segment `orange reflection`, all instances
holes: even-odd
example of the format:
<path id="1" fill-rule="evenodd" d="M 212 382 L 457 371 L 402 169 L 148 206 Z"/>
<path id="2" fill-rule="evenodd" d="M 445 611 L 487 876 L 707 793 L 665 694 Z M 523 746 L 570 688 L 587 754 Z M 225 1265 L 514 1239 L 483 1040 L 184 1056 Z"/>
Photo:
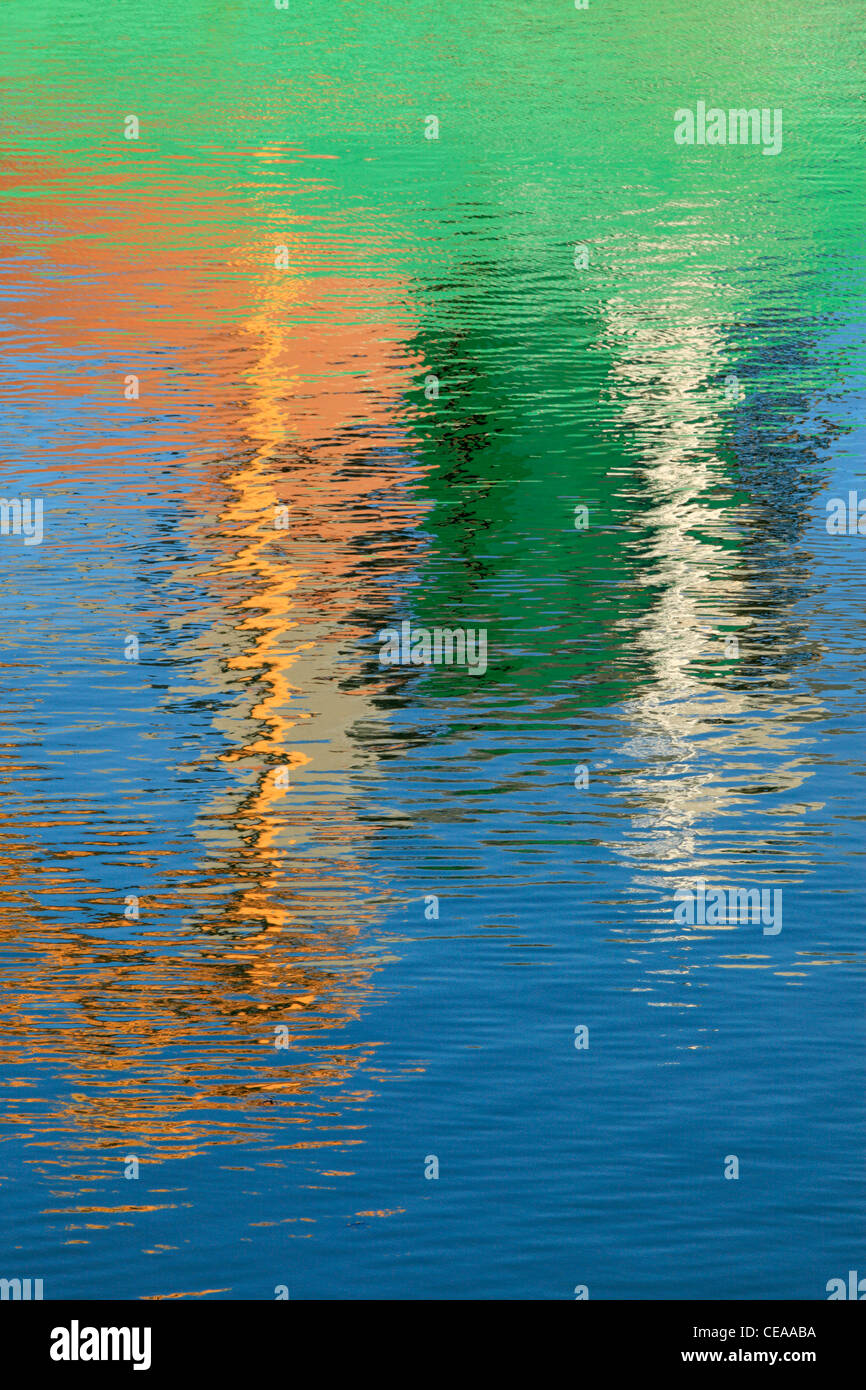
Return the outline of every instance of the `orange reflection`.
<path id="1" fill-rule="evenodd" d="M 168 584 L 153 592 L 153 608 L 175 628 L 205 623 L 213 639 L 191 638 L 177 655 L 194 659 L 205 685 L 231 699 L 214 722 L 226 742 L 221 760 L 234 784 L 200 814 L 195 828 L 204 856 L 178 883 L 140 821 L 116 839 L 127 861 L 157 875 L 131 942 L 101 941 L 54 910 L 38 914 L 20 896 L 26 860 L 14 818 L 3 818 L 10 892 L 0 908 L 3 935 L 26 947 L 19 988 L 2 998 L 4 1050 L 19 1079 L 48 1046 L 64 1058 L 65 1097 L 38 1121 L 63 1127 L 68 1147 L 127 1148 L 130 1136 L 144 1136 L 151 1156 L 192 1154 L 204 1143 L 241 1141 L 258 1125 L 309 1123 L 308 1115 L 275 1108 L 340 1082 L 342 1105 L 362 1102 L 344 1084 L 370 1050 L 340 1048 L 334 1034 L 358 1013 L 371 987 L 372 962 L 348 951 L 350 939 L 377 920 L 380 906 L 364 888 L 360 848 L 369 832 L 358 818 L 351 778 L 360 755 L 351 727 L 376 711 L 345 652 L 367 631 L 360 620 L 412 558 L 399 537 L 420 522 L 395 409 L 419 366 L 405 346 L 411 324 L 369 322 L 368 306 L 401 295 L 399 282 L 304 275 L 315 229 L 274 209 L 257 217 L 204 183 L 181 179 L 149 199 L 128 192 L 126 168 L 104 177 L 95 200 L 89 171 L 72 172 L 45 162 L 12 173 L 38 187 L 39 226 L 29 199 L 12 206 L 18 248 L 44 254 L 39 282 L 39 372 L 18 381 L 20 396 L 65 398 L 75 409 L 63 444 L 43 453 L 42 466 L 63 478 L 75 470 L 122 474 L 130 508 L 141 493 L 164 487 L 166 507 L 183 507 L 186 561 L 172 565 L 170 580 L 195 584 L 202 606 L 172 609 Z M 74 901 L 88 866 L 57 857 L 50 890 Z M 294 272 L 274 268 L 273 245 L 287 243 Z M 28 1082 L 23 1081 L 15 1119 L 29 1125 Z M 140 376 L 140 399 L 122 399 L 127 373 Z M 180 460 L 172 477 L 153 459 L 167 449 Z M 278 507 L 288 507 L 289 530 L 274 525 Z M 286 1027 L 283 1052 L 274 1049 L 276 1027 Z"/>

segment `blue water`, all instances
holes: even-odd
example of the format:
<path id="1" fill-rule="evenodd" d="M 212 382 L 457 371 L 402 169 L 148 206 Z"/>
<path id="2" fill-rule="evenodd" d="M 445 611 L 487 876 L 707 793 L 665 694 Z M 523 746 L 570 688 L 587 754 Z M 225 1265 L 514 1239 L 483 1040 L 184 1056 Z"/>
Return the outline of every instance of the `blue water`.
<path id="1" fill-rule="evenodd" d="M 797 5 L 790 29 L 773 33 L 740 2 L 713 22 L 670 0 L 651 18 L 613 0 L 584 14 L 446 4 L 439 19 L 400 5 L 305 8 L 277 38 L 269 14 L 180 13 L 156 0 L 133 26 L 113 4 L 99 12 L 80 0 L 46 26 L 16 1 L 4 213 L 3 496 L 44 499 L 44 539 L 0 535 L 2 755 L 0 926 L 0 1277 L 43 1278 L 46 1297 L 295 1299 L 713 1299 L 825 1299 L 827 1282 L 864 1266 L 864 536 L 827 532 L 827 501 L 865 492 L 855 18 L 849 8 Z M 784 105 L 786 144 L 776 160 L 752 150 L 680 151 L 671 139 L 673 109 L 712 89 L 735 105 Z M 488 668 L 382 666 L 378 633 L 401 624 L 487 630 Z M 750 922 L 678 923 L 675 897 L 702 878 L 709 887 L 782 891 L 781 931 Z M 123 113 L 142 111 L 141 145 L 124 144 Z M 440 141 L 424 140 L 426 111 L 442 113 Z M 577 271 L 572 248 L 585 239 L 593 260 Z"/>

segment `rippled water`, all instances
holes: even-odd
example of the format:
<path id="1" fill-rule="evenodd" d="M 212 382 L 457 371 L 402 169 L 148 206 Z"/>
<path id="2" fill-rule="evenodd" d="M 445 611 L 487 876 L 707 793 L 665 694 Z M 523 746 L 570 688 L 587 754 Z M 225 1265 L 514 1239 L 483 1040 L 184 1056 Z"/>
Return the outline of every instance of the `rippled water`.
<path id="1" fill-rule="evenodd" d="M 862 484 L 862 25 L 854 3 L 707 7 L 542 0 L 248 4 L 72 0 L 60 8 L 6 0 L 3 102 L 3 472 L 7 497 L 44 499 L 43 543 L 2 535 L 2 1106 L 2 1277 L 43 1277 L 46 1297 L 370 1297 L 595 1298 L 814 1298 L 864 1258 L 863 750 L 865 538 L 826 532 L 826 501 Z M 672 113 L 697 102 L 784 111 L 784 149 L 677 146 Z M 378 633 L 402 623 L 487 630 L 488 670 L 380 665 Z M 677 923 L 675 894 L 702 877 L 709 885 L 782 890 L 783 926 Z"/>

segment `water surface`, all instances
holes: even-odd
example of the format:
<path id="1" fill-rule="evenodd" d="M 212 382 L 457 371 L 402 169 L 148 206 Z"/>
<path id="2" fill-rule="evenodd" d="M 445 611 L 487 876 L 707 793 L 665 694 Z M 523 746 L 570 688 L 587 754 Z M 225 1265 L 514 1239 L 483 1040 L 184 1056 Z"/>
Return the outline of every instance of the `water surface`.
<path id="1" fill-rule="evenodd" d="M 826 502 L 863 484 L 861 26 L 855 4 L 725 5 L 538 2 L 244 4 L 72 0 L 60 10 L 6 0 L 3 101 L 3 448 L 5 496 L 45 499 L 43 544 L 0 536 L 2 1079 L 0 1276 L 43 1277 L 46 1298 L 360 1298 L 635 1298 L 824 1298 L 827 1280 L 864 1265 L 863 537 L 827 534 Z M 783 150 L 676 146 L 673 113 L 698 101 L 784 111 Z M 489 669 L 381 667 L 377 633 L 401 623 L 487 629 Z M 783 926 L 677 924 L 675 893 L 695 882 L 783 890 Z"/>

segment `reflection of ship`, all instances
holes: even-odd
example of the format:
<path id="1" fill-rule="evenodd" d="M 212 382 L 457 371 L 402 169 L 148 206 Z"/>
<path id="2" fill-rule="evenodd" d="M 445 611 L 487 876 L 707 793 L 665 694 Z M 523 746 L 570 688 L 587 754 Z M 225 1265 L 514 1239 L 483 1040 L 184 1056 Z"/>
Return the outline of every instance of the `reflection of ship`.
<path id="1" fill-rule="evenodd" d="M 622 775 L 633 806 L 632 830 L 619 849 L 639 866 L 641 882 L 665 887 L 666 897 L 708 868 L 710 845 L 703 842 L 717 818 L 747 810 L 754 826 L 754 782 L 764 791 L 796 793 L 808 777 L 801 725 L 821 713 L 816 702 L 786 689 L 784 668 L 773 686 L 770 706 L 766 688 L 736 678 L 751 665 L 750 651 L 759 639 L 753 611 L 759 602 L 734 524 L 710 501 L 726 475 L 717 455 L 724 397 L 717 387 L 719 409 L 713 408 L 713 388 L 725 375 L 724 344 L 701 322 L 688 323 L 683 308 L 645 316 L 622 305 L 609 306 L 608 336 L 614 356 L 613 385 L 640 461 L 634 468 L 641 486 L 641 538 L 634 542 L 636 583 L 652 591 L 652 603 L 638 617 L 621 620 L 651 673 L 651 684 L 622 708 L 631 731 L 622 750 L 641 767 Z M 728 845 L 711 847 L 716 872 L 733 863 Z M 727 658 L 725 643 L 731 635 L 738 640 L 740 659 Z M 784 704 L 785 718 L 765 718 L 769 708 L 777 714 Z M 664 324 L 678 323 L 675 341 Z M 800 815 L 807 806 L 796 802 L 791 813 Z"/>
<path id="2" fill-rule="evenodd" d="M 365 305 L 384 288 L 355 281 L 303 281 L 273 269 L 273 242 L 287 238 L 282 216 L 276 229 L 238 228 L 236 210 L 186 184 L 163 226 L 163 203 L 148 221 L 146 202 L 105 202 L 98 245 L 84 235 L 96 216 L 91 200 L 50 194 L 44 213 L 68 233 L 57 254 L 70 262 L 45 282 L 40 311 L 58 330 L 51 349 L 94 361 L 104 354 L 105 324 L 111 325 L 119 371 L 104 384 L 106 399 L 134 364 L 143 376 L 141 401 L 127 406 L 115 439 L 101 422 L 106 448 L 99 467 L 129 475 L 130 504 L 155 483 L 147 468 L 154 447 L 177 449 L 185 461 L 167 481 L 187 559 L 170 561 L 169 580 L 152 593 L 152 607 L 181 638 L 170 654 L 184 674 L 169 685 L 167 705 L 188 698 L 191 663 L 204 693 L 217 692 L 226 784 L 195 823 L 203 858 L 178 884 L 138 821 L 119 844 L 156 884 L 126 942 L 105 941 L 7 903 L 6 931 L 26 943 L 19 995 L 4 1002 L 6 1058 L 21 1066 L 46 1048 L 42 1009 L 51 996 L 63 1020 L 63 1049 L 74 1092 L 53 1115 L 54 1124 L 101 1135 L 104 1148 L 140 1135 L 150 1153 L 188 1152 L 201 1142 L 240 1140 L 258 1120 L 277 1123 L 273 1103 L 346 1079 L 362 1058 L 334 1037 L 370 989 L 371 957 L 350 951 L 351 938 L 380 911 L 364 887 L 358 851 L 365 832 L 353 806 L 352 774 L 361 757 L 351 726 L 371 716 L 373 696 L 359 683 L 349 652 L 408 561 L 397 539 L 418 520 L 391 406 L 402 390 L 410 359 L 396 367 L 400 331 L 363 323 Z M 181 242 L 184 227 L 205 225 L 224 241 L 256 243 L 248 253 L 233 252 L 234 277 L 218 276 Z M 287 1023 L 294 1045 L 274 1062 L 274 1025 Z M 182 607 L 173 596 L 178 583 L 202 596 L 200 605 Z M 79 404 L 80 384 L 65 377 L 56 389 Z M 277 504 L 290 508 L 289 533 L 273 526 Z M 157 311 L 143 287 L 157 278 L 163 286 Z M 59 859 L 57 873 L 67 894 L 79 887 Z M 302 261 L 305 248 L 291 235 L 292 258 Z M 183 930 L 153 926 L 167 913 Z M 92 467 L 72 454 L 63 469 Z M 371 753 L 364 753 L 366 777 L 376 773 Z M 43 182 L 66 181 L 43 168 Z M 40 387 L 55 390 L 46 370 Z"/>

